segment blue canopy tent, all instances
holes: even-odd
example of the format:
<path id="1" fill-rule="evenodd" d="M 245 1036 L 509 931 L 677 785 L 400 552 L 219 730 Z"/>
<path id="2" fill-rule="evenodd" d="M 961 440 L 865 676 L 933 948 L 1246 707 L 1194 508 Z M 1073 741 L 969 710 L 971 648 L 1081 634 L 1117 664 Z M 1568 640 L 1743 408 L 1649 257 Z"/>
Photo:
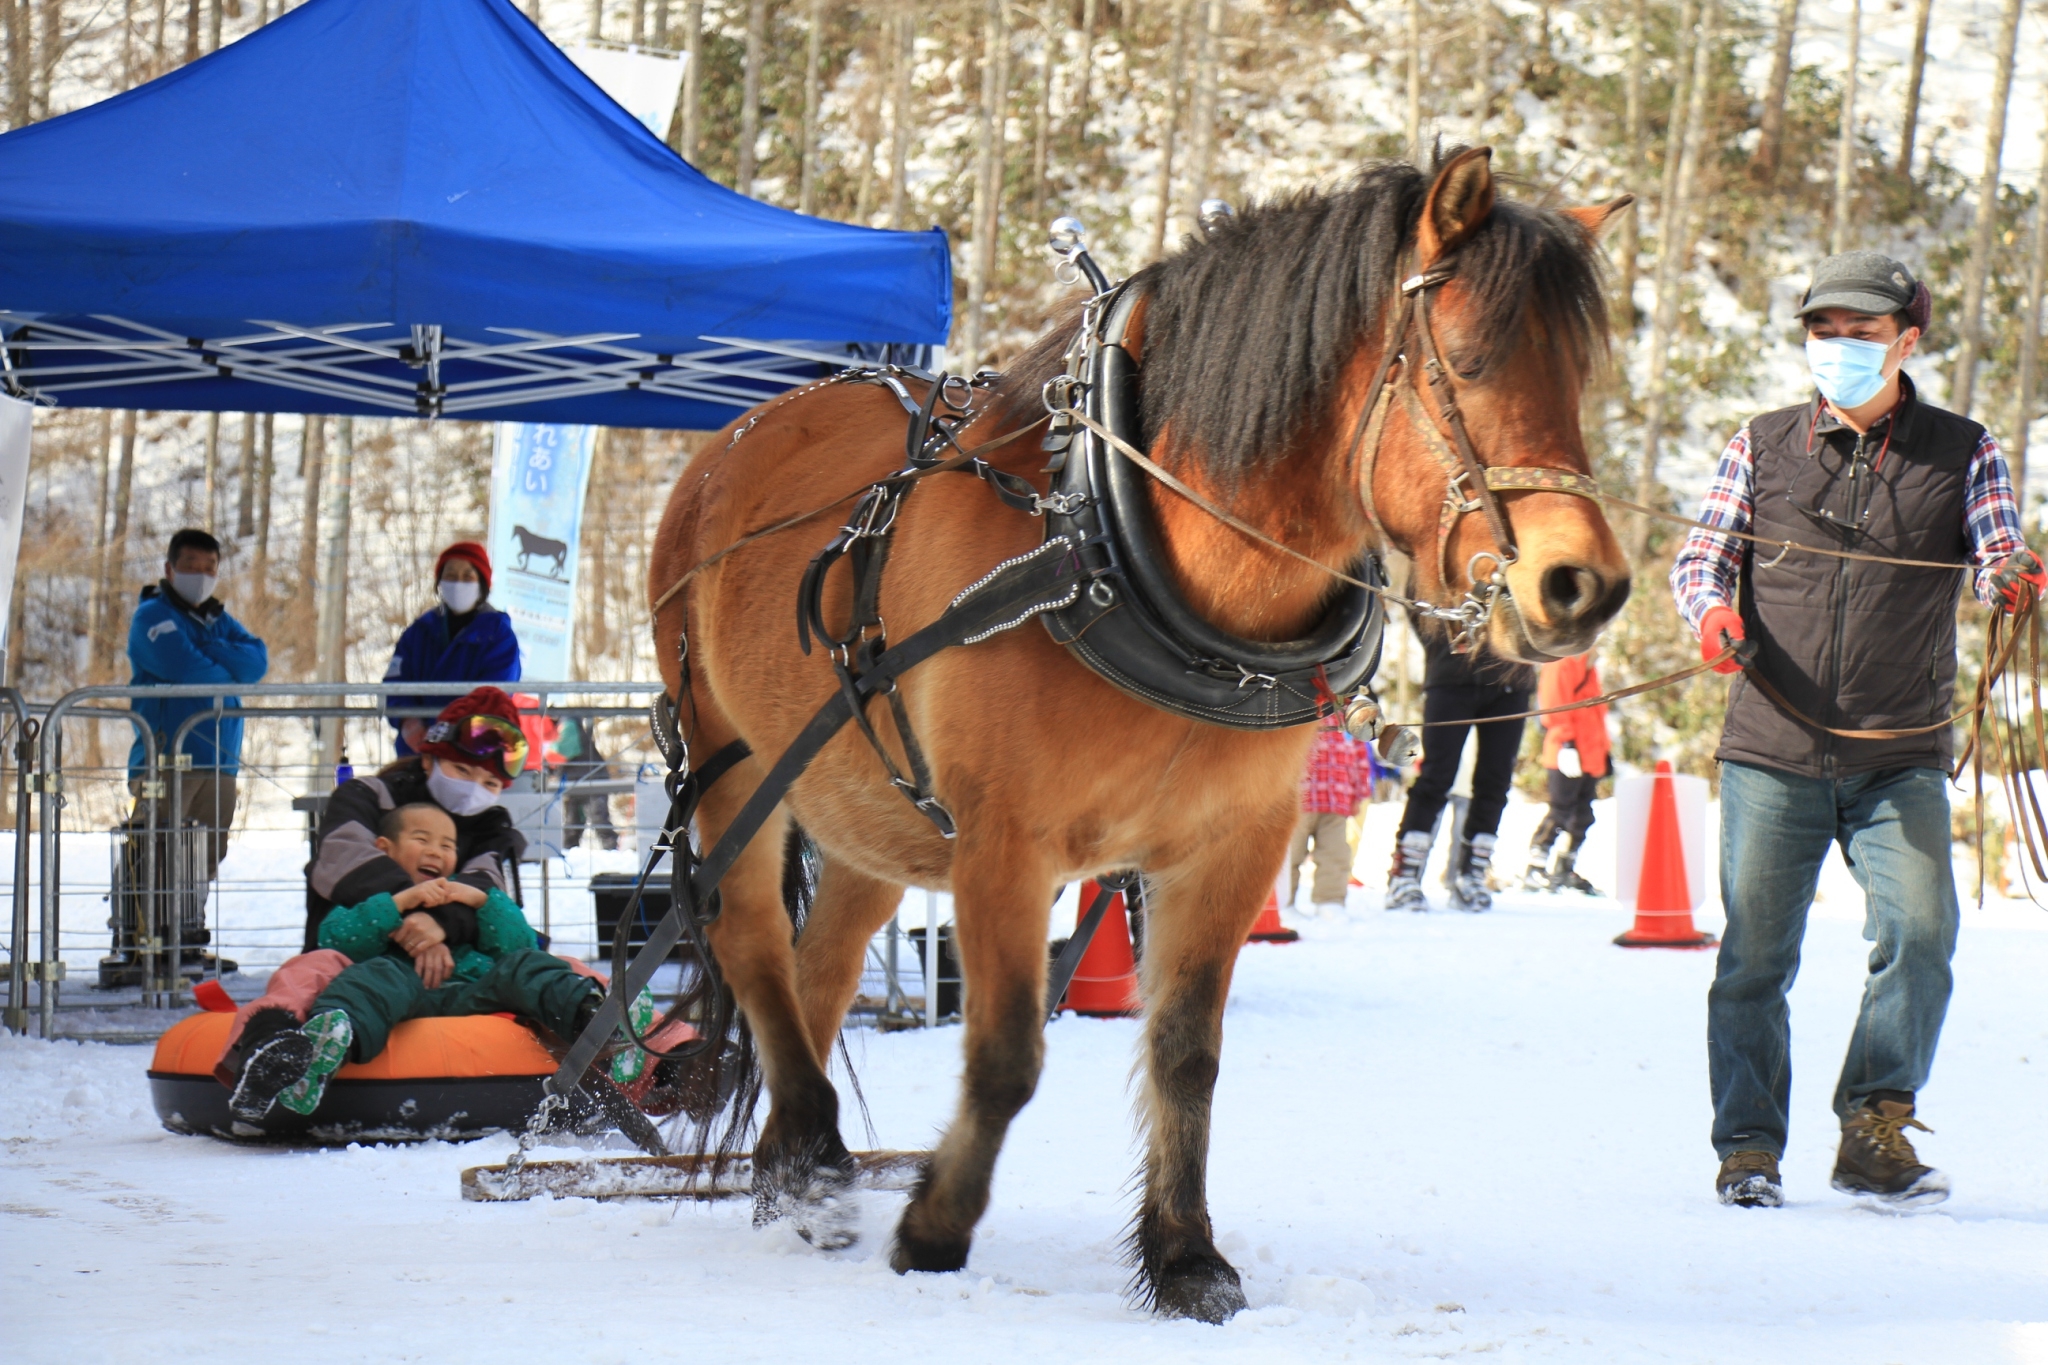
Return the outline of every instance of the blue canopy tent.
<path id="1" fill-rule="evenodd" d="M 810 218 L 748 199 L 707 180 L 610 99 L 507 0 L 314 0 L 236 43 L 149 84 L 74 113 L 0 136 L 0 381 L 15 394 L 69 406 L 453 417 L 703 429 L 852 357 L 943 343 L 951 312 L 950 260 L 943 232 L 885 232 Z"/>

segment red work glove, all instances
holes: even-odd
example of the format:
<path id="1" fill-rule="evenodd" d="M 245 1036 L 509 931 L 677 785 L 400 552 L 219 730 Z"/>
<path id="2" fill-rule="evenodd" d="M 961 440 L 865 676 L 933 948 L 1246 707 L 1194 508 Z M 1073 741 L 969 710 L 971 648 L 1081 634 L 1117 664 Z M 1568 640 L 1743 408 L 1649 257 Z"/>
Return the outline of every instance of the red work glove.
<path id="1" fill-rule="evenodd" d="M 2023 548 L 2000 562 L 1991 572 L 1990 583 L 1996 598 L 2008 614 L 2018 612 L 2023 604 L 2023 590 L 2028 590 L 2035 599 L 2048 597 L 2048 571 L 2044 571 L 2042 560 L 2032 550 Z"/>
<path id="2" fill-rule="evenodd" d="M 1741 643 L 1745 638 L 1744 626 L 1739 613 L 1726 605 L 1718 605 L 1709 609 L 1702 619 L 1699 636 L 1702 662 L 1714 661 L 1732 643 Z M 1740 671 L 1741 666 L 1736 658 L 1732 657 L 1717 665 L 1712 671 L 1719 674 L 1733 674 Z"/>

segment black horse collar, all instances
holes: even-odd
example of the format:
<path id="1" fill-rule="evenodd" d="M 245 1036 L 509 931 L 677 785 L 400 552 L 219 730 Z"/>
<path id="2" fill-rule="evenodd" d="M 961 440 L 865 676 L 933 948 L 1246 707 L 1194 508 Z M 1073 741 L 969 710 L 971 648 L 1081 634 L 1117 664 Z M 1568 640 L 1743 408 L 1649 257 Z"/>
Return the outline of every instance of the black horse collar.
<path id="1" fill-rule="evenodd" d="M 1074 545 L 1086 586 L 1070 604 L 1043 614 L 1049 632 L 1101 678 L 1150 705 L 1208 723 L 1245 730 L 1275 729 L 1313 722 L 1371 678 L 1379 660 L 1385 613 L 1377 595 L 1346 583 L 1312 633 L 1296 641 L 1266 642 L 1238 638 L 1217 628 L 1187 605 L 1163 564 L 1140 473 L 1091 430 L 1059 419 L 1057 403 L 1053 430 L 1045 442 L 1059 464 L 1046 505 L 1047 542 L 1063 537 Z M 1091 418 L 1133 445 L 1140 445 L 1139 365 L 1122 343 L 1139 296 L 1125 284 L 1090 303 L 1066 374 L 1053 382 Z M 1385 587 L 1384 570 L 1377 556 L 1366 555 L 1351 576 Z"/>

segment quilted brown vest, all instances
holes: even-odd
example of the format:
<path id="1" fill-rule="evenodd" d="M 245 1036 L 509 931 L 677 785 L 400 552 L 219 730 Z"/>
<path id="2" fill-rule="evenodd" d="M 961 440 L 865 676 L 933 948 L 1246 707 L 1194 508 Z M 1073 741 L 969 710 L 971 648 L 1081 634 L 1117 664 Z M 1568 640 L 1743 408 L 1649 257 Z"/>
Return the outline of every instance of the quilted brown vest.
<path id="1" fill-rule="evenodd" d="M 1752 532 L 1759 537 L 1903 558 L 1955 562 L 1955 569 L 1909 568 L 1788 552 L 1776 564 L 1771 546 L 1746 545 L 1738 603 L 1748 637 L 1760 644 L 1758 667 L 1793 706 L 1829 726 L 1842 729 L 1898 729 L 1932 724 L 1953 709 L 1956 670 L 1956 606 L 1967 575 L 1966 486 L 1969 467 L 1984 429 L 1972 421 L 1918 401 L 1906 380 L 1902 402 L 1889 420 L 1861 436 L 1818 410 L 1818 400 L 1759 416 L 1749 424 L 1754 467 Z M 1740 678 L 1733 687 L 1717 757 L 1828 780 L 1903 767 L 1951 767 L 1953 760 L 1952 727 L 1893 741 L 1837 738 L 1796 720 Z"/>

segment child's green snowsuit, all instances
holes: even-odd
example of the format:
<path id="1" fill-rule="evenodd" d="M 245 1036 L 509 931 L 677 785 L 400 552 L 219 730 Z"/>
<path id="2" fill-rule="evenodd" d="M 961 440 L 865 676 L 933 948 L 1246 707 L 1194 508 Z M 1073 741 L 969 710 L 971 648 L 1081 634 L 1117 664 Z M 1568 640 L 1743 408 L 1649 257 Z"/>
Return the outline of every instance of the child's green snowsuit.
<path id="1" fill-rule="evenodd" d="M 311 1015 L 338 1008 L 346 1013 L 354 1030 L 349 1060 L 365 1063 L 385 1049 L 392 1027 L 406 1019 L 510 1012 L 539 1023 L 560 1038 L 574 1039 L 576 1012 L 602 986 L 575 971 L 563 960 L 537 950 L 537 938 L 516 903 L 494 888 L 477 912 L 478 943 L 454 950 L 454 970 L 446 984 L 429 991 L 423 984 L 411 957 L 389 940 L 404 918 L 389 893 L 376 895 L 356 906 L 334 908 L 320 924 L 320 946 L 341 951 L 355 962 L 328 985 L 312 1007 Z"/>

